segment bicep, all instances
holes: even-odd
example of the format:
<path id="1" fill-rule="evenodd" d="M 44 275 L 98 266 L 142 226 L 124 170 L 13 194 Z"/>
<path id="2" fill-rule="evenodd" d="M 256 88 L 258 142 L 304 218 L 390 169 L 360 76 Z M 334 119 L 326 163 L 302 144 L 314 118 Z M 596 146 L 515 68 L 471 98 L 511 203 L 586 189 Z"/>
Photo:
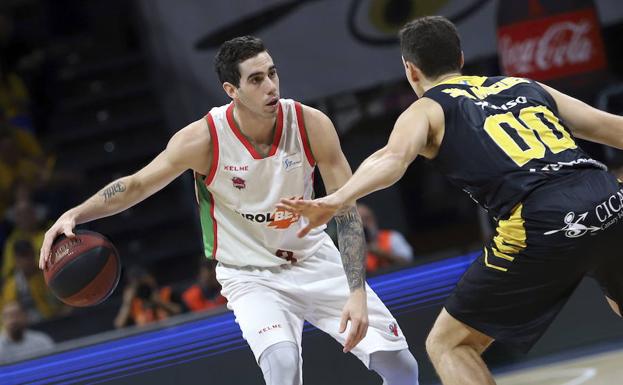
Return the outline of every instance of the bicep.
<path id="1" fill-rule="evenodd" d="M 337 144 L 336 149 L 336 153 L 327 159 L 317 160 L 318 167 L 320 172 L 327 192 L 329 193 L 337 190 L 345 184 L 352 175 L 352 171 L 348 162 L 345 156 Z"/>
<path id="2" fill-rule="evenodd" d="M 170 155 L 166 149 L 159 154 L 147 165 L 131 176 L 134 182 L 140 188 L 145 190 L 150 195 L 166 186 L 187 169 L 176 164 L 170 160 Z"/>
<path id="3" fill-rule="evenodd" d="M 401 114 L 395 124 L 387 144 L 383 151 L 391 154 L 402 162 L 406 166 L 413 162 L 417 156 L 423 151 L 427 143 L 429 127 L 429 121 L 427 113 L 424 109 L 414 105 Z"/>

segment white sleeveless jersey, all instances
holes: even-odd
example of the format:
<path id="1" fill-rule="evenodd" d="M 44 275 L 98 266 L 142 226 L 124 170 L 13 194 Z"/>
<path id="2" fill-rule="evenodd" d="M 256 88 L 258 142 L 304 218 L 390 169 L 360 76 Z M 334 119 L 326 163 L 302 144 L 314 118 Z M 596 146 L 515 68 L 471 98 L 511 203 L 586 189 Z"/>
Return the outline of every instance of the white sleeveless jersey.
<path id="1" fill-rule="evenodd" d="M 206 256 L 230 265 L 267 267 L 280 265 L 304 259 L 313 254 L 326 242 L 331 240 L 322 228 L 315 229 L 302 239 L 295 234 L 307 223 L 305 219 L 275 207 L 281 198 L 300 198 L 311 199 L 313 192 L 313 175 L 315 164 L 309 144 L 300 103 L 282 98 L 279 102 L 274 140 L 269 154 L 265 157 L 258 152 L 239 129 L 233 117 L 234 103 L 214 108 L 206 115 L 212 142 L 212 163 L 208 176 L 196 174 L 195 178 Z"/>

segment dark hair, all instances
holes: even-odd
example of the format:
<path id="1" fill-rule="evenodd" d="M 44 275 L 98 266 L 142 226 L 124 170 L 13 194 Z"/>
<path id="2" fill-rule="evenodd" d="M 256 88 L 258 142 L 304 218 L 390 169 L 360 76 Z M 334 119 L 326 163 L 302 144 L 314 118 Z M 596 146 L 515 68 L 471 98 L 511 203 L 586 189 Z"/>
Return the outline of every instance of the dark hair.
<path id="1" fill-rule="evenodd" d="M 442 75 L 453 72 L 459 72 L 461 68 L 461 44 L 457 30 L 453 23 L 441 16 L 428 16 L 413 20 L 405 25 L 400 31 L 399 35 L 402 55 L 406 61 L 411 62 L 421 70 L 425 76 L 431 79 L 435 79 Z"/>
<path id="2" fill-rule="evenodd" d="M 253 36 L 243 36 L 231 39 L 222 44 L 214 59 L 214 67 L 219 79 L 223 83 L 228 82 L 239 88 L 241 75 L 239 69 L 239 64 L 244 61 L 257 55 L 262 52 L 266 51 L 262 40 Z"/>

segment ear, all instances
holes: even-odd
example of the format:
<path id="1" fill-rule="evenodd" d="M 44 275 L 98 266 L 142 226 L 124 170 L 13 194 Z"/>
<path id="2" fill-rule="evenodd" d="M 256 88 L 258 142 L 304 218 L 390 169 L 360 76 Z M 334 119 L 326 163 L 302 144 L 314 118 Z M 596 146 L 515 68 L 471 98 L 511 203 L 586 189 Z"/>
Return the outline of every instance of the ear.
<path id="1" fill-rule="evenodd" d="M 422 75 L 421 71 L 411 62 L 409 61 L 404 61 L 405 65 L 405 70 L 407 75 L 410 80 L 414 82 L 418 82 L 421 79 Z"/>
<path id="2" fill-rule="evenodd" d="M 224 82 L 226 83 L 223 83 L 223 88 L 227 95 L 232 99 L 236 99 L 237 97 L 237 87 L 234 85 L 228 82 Z"/>
<path id="3" fill-rule="evenodd" d="M 461 52 L 460 67 L 460 69 L 463 69 L 464 63 L 464 54 L 462 50 Z"/>

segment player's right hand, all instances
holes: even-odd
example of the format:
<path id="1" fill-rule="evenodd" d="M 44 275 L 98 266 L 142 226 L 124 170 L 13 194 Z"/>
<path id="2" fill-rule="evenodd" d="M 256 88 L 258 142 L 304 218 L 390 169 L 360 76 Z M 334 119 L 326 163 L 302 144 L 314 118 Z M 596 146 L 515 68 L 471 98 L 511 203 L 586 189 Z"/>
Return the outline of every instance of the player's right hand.
<path id="1" fill-rule="evenodd" d="M 73 230 L 76 224 L 74 217 L 65 212 L 46 232 L 40 251 L 39 268 L 43 270 L 47 269 L 54 261 L 52 260 L 51 249 L 53 243 L 57 236 L 64 234 L 66 236 L 71 238 L 75 237 Z"/>

